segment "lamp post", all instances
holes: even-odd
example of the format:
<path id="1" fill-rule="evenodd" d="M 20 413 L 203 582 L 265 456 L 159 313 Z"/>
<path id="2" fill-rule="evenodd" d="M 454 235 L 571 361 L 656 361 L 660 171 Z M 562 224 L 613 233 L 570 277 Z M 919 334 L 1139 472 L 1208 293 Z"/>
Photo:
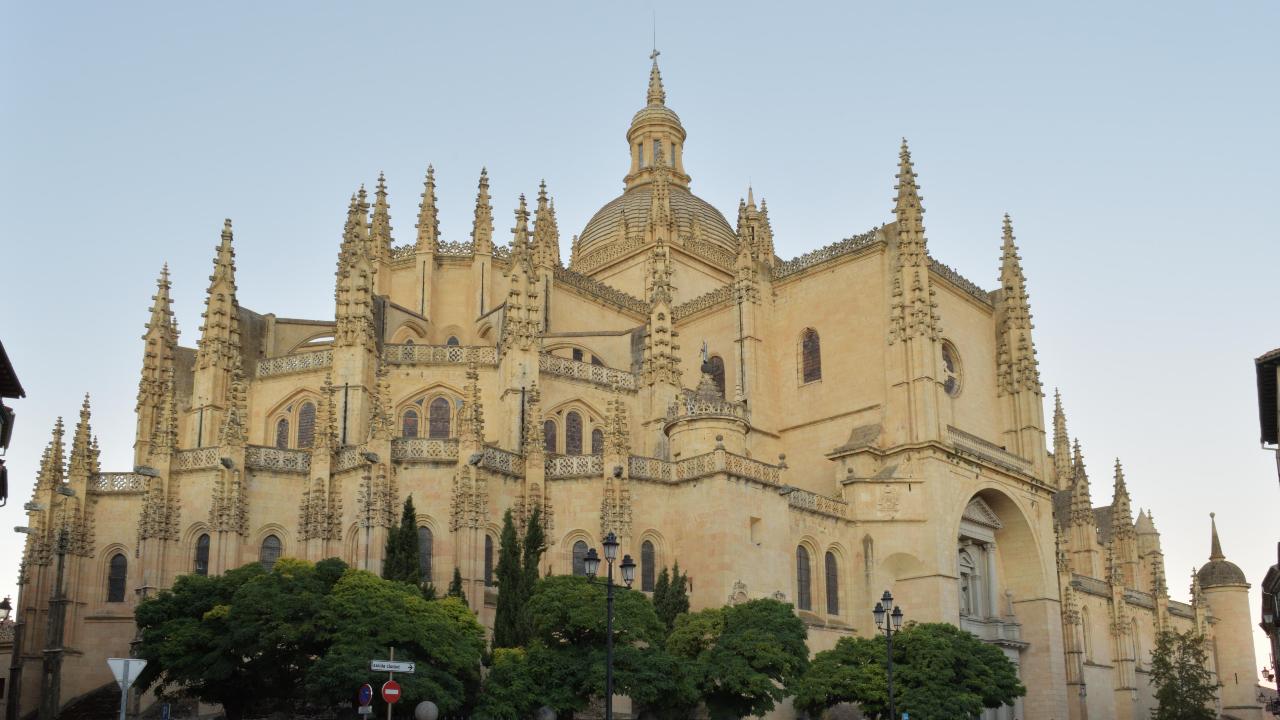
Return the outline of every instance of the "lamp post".
<path id="1" fill-rule="evenodd" d="M 874 607 L 873 612 L 877 628 L 883 630 L 886 636 L 887 643 L 886 664 L 887 679 L 888 715 L 891 720 L 896 719 L 893 685 L 893 666 L 892 651 L 893 635 L 900 630 L 903 620 L 903 614 L 899 606 L 893 605 L 893 597 L 887 589 L 881 599 Z M 892 612 L 888 611 L 892 605 Z"/>
<path id="2" fill-rule="evenodd" d="M 619 543 L 614 533 L 610 531 L 603 542 L 604 556 L 607 563 L 606 588 L 606 669 L 605 692 L 605 720 L 613 720 L 613 621 L 614 591 L 615 587 L 613 570 L 619 547 Z M 584 560 L 585 571 L 590 582 L 594 582 L 600 563 L 600 557 L 594 548 L 590 548 Z M 620 566 L 622 579 L 628 590 L 633 584 L 636 564 L 628 553 L 623 558 Z"/>

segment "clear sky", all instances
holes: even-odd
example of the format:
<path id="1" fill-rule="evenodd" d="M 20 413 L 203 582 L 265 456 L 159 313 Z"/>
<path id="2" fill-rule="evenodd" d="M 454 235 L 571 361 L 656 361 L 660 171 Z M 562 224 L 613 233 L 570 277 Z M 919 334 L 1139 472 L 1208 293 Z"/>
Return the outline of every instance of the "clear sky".
<path id="1" fill-rule="evenodd" d="M 0 28 L 0 263 L 3 270 L 0 335 L 29 395 L 15 404 L 20 424 L 8 455 L 12 500 L 0 513 L 0 595 L 15 592 L 22 511 L 55 416 L 74 422 L 83 392 L 91 392 L 105 470 L 130 470 L 141 335 L 160 265 L 170 263 L 182 343 L 193 347 L 222 218 L 235 219 L 240 303 L 256 311 L 296 317 L 331 318 L 334 267 L 348 196 L 386 170 L 397 243 L 410 242 L 425 166 L 435 163 L 445 240 L 467 240 L 478 170 L 490 170 L 498 231 L 508 228 L 517 196 L 547 179 L 566 244 L 597 208 L 620 192 L 628 161 L 624 130 L 644 100 L 655 15 L 668 101 L 689 131 L 685 161 L 696 191 L 731 217 L 749 182 L 769 204 L 779 255 L 791 257 L 890 220 L 898 144 L 908 136 L 922 187 L 930 252 L 986 288 L 997 286 L 1001 213 L 1011 212 L 1024 259 L 1046 394 L 1059 387 L 1092 473 L 1095 505 L 1109 502 L 1112 463 L 1121 457 L 1135 505 L 1154 510 L 1175 598 L 1186 599 L 1190 569 L 1208 559 L 1210 510 L 1217 511 L 1224 551 L 1253 581 L 1252 610 L 1258 612 L 1257 583 L 1276 556 L 1280 494 L 1274 456 L 1261 452 L 1252 358 L 1278 346 L 1276 195 L 1280 190 L 1279 5 L 1273 2 L 989 3 L 379 3 L 39 3 L 8 1 Z"/>

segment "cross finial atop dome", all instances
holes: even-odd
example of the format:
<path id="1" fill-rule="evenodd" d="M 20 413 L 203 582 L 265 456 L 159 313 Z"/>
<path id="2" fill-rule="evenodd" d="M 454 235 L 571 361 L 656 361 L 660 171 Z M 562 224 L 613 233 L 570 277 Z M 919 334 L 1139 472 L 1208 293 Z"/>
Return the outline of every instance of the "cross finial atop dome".
<path id="1" fill-rule="evenodd" d="M 665 105 L 665 93 L 659 68 L 657 58 L 661 52 L 655 48 L 650 55 L 652 62 L 647 98 L 647 105 Z"/>

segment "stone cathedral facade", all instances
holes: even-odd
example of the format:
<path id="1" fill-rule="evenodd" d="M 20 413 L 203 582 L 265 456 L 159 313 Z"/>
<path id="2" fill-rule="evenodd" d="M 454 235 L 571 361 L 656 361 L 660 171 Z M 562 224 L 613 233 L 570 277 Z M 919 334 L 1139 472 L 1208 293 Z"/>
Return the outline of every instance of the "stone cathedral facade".
<path id="1" fill-rule="evenodd" d="M 470 604 L 490 623 L 497 590 L 491 582 L 500 522 L 509 508 L 522 520 L 540 506 L 551 538 L 544 571 L 570 573 L 610 530 L 640 565 L 637 582 L 647 590 L 657 569 L 677 561 L 691 576 L 695 608 L 770 596 L 793 603 L 817 652 L 848 633 L 873 634 L 872 605 L 889 588 L 912 620 L 953 622 L 1003 649 L 1017 665 L 1029 693 L 1017 706 L 990 711 L 991 718 L 1141 718 L 1152 705 L 1147 668 L 1158 629 L 1199 627 L 1211 637 L 1224 714 L 1255 719 L 1254 662 L 1245 579 L 1224 557 L 1214 530 L 1211 559 L 1194 579 L 1190 604 L 1172 600 L 1153 518 L 1133 508 L 1117 461 L 1112 505 L 1095 507 L 1081 446 L 1070 442 L 1061 401 L 1047 424 L 1025 281 L 1010 219 L 1004 218 L 996 290 L 984 290 L 929 255 L 917 178 L 905 141 L 900 151 L 891 221 L 790 260 L 777 258 L 767 207 L 748 193 L 733 222 L 691 191 L 683 125 L 667 101 L 655 54 L 645 105 L 630 122 L 624 192 L 586 222 L 563 263 L 556 209 L 545 187 L 516 203 L 510 233 L 497 234 L 486 174 L 481 172 L 470 239 L 440 237 L 433 171 L 428 169 L 413 232 L 395 231 L 385 181 L 352 196 L 338 254 L 334 316 L 293 320 L 239 305 L 231 222 L 222 229 L 196 347 L 181 346 L 171 307 L 169 269 L 162 271 L 146 328 L 136 412 L 135 467 L 119 473 L 100 468 L 87 397 L 73 428 L 55 427 L 35 488 L 18 602 L 20 694 L 25 713 L 41 695 L 41 659 L 61 537 L 68 597 L 61 693 L 63 703 L 111 681 L 103 658 L 129 652 L 134 605 L 186 573 L 219 573 L 247 562 L 333 557 L 378 572 L 387 531 L 410 495 L 420 515 L 424 572 L 441 588 L 459 568 Z"/>

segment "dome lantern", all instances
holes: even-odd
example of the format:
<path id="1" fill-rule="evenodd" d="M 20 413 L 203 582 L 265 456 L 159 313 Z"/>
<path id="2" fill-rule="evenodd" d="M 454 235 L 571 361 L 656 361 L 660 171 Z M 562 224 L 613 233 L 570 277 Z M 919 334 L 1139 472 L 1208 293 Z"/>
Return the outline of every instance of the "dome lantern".
<path id="1" fill-rule="evenodd" d="M 665 105 L 666 96 L 657 59 L 659 52 L 655 49 L 651 55 L 652 63 L 648 88 L 646 106 L 635 114 L 627 134 L 630 158 L 630 169 L 624 181 L 628 190 L 654 181 L 659 156 L 671 170 L 670 179 L 672 183 L 687 190 L 690 179 L 683 166 L 683 152 L 686 133 L 677 114 Z"/>

